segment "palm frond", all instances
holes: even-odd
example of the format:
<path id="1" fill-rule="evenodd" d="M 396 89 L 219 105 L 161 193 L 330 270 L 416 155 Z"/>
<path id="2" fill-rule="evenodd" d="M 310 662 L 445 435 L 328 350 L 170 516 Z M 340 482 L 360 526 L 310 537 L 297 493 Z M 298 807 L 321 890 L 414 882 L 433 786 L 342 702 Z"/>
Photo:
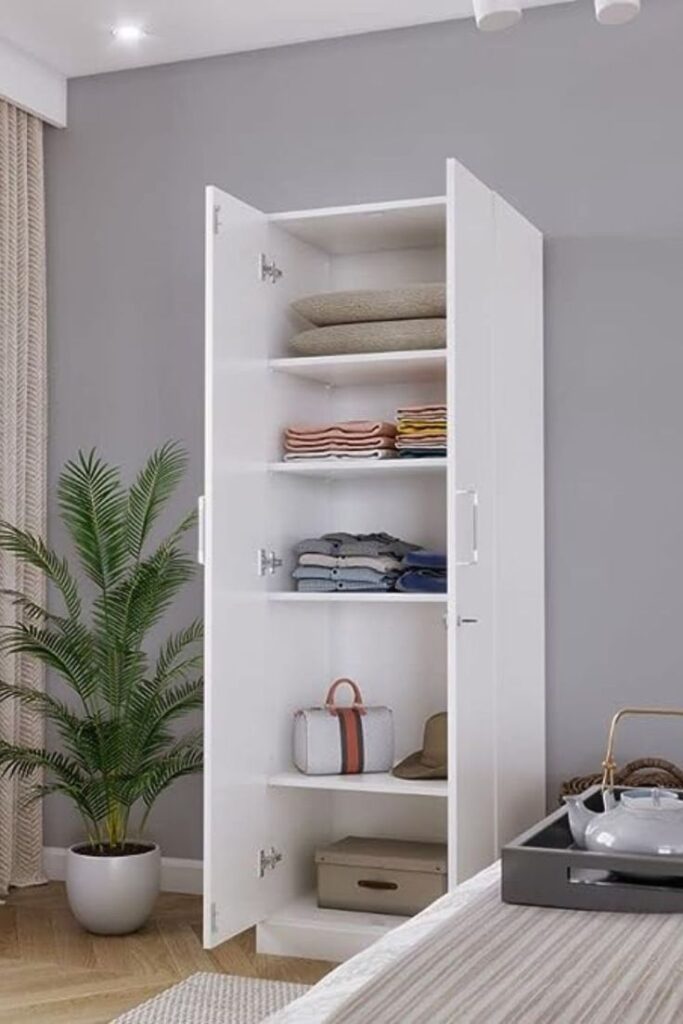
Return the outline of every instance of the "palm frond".
<path id="1" fill-rule="evenodd" d="M 68 684 L 72 687 L 85 703 L 94 694 L 98 681 L 93 675 L 90 660 L 92 651 L 89 633 L 82 624 L 68 622 L 65 631 L 56 632 L 30 624 L 19 623 L 5 627 L 0 638 L 0 650 L 10 654 L 28 654 L 39 660 L 47 667 L 56 670 Z"/>
<path id="2" fill-rule="evenodd" d="M 78 715 L 64 703 L 45 691 L 10 684 L 0 681 L 0 704 L 10 700 L 14 700 L 27 707 L 33 707 L 42 712 L 44 716 L 54 724 L 64 737 L 72 742 L 78 742 L 81 729 L 84 723 L 84 719 Z"/>
<path id="3" fill-rule="evenodd" d="M 202 707 L 204 686 L 203 678 L 185 681 L 175 686 L 170 686 L 160 690 L 149 683 L 147 689 L 143 688 L 134 695 L 131 707 L 131 720 L 137 724 L 130 731 L 130 753 L 133 758 L 139 758 L 142 765 L 150 757 L 154 758 L 160 751 L 167 751 L 172 748 L 174 740 L 168 730 L 171 724 Z"/>
<path id="4" fill-rule="evenodd" d="M 0 741 L 0 776 L 28 778 L 34 773 L 45 769 L 63 782 L 74 785 L 82 785 L 85 780 L 77 763 L 72 759 L 60 752 L 50 751 L 40 748 L 31 748 Z"/>
<path id="5" fill-rule="evenodd" d="M 118 609 L 115 628 L 118 628 L 121 642 L 125 644 L 136 643 L 162 618 L 183 586 L 193 578 L 196 572 L 196 564 L 188 554 L 174 547 L 160 547 L 153 555 L 138 564 L 126 584 L 117 590 L 114 596 Z"/>
<path id="6" fill-rule="evenodd" d="M 204 636 L 204 629 L 202 620 L 195 620 L 185 629 L 171 635 L 161 649 L 156 662 L 155 679 L 158 683 L 163 683 L 177 676 L 191 672 L 202 663 L 202 653 L 181 661 L 177 660 L 187 647 L 202 643 Z"/>
<path id="7" fill-rule="evenodd" d="M 62 472 L 58 485 L 58 501 L 61 515 L 70 532 L 84 570 L 91 580 L 106 593 L 119 581 L 126 566 L 127 554 L 125 542 L 126 523 L 125 514 L 127 501 L 118 470 L 105 464 L 92 450 L 87 456 L 81 451 L 76 461 L 69 461 Z"/>
<path id="8" fill-rule="evenodd" d="M 183 447 L 174 442 L 168 442 L 154 451 L 129 490 L 126 523 L 126 543 L 129 554 L 135 559 L 139 559 L 146 540 L 152 527 L 180 480 L 187 466 L 188 456 Z"/>
<path id="9" fill-rule="evenodd" d="M 5 596 L 11 599 L 12 606 L 19 609 L 23 612 L 25 618 L 44 622 L 63 623 L 65 618 L 52 613 L 42 606 L 33 601 L 20 591 L 9 589 L 0 589 L 0 595 Z"/>
<path id="10" fill-rule="evenodd" d="M 78 618 L 81 612 L 81 603 L 76 582 L 70 572 L 67 560 L 61 559 L 40 539 L 25 531 L 19 529 L 4 521 L 0 521 L 0 548 L 13 554 L 26 563 L 42 571 L 61 593 L 68 613 L 72 618 Z"/>
<path id="11" fill-rule="evenodd" d="M 203 752 L 198 739 L 191 745 L 186 745 L 161 758 L 145 772 L 140 774 L 138 781 L 138 788 L 142 799 L 146 807 L 150 809 L 163 791 L 179 778 L 198 773 L 203 769 Z"/>

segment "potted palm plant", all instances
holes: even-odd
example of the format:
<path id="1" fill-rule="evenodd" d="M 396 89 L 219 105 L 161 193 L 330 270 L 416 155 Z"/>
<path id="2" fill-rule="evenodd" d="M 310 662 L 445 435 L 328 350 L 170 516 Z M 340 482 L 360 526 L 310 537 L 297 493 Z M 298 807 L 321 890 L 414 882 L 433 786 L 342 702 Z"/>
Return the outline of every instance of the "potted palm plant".
<path id="1" fill-rule="evenodd" d="M 123 934 L 140 928 L 152 909 L 160 884 L 160 847 L 142 838 L 148 815 L 158 796 L 178 778 L 202 770 L 202 731 L 177 732 L 177 721 L 202 705 L 202 625 L 199 620 L 169 637 L 154 656 L 148 638 L 196 567 L 181 543 L 196 517 L 190 514 L 149 550 L 151 532 L 184 472 L 188 457 L 179 445 L 169 442 L 154 452 L 129 488 L 124 487 L 118 470 L 102 461 L 94 451 L 66 464 L 58 483 L 58 506 L 76 551 L 89 596 L 87 606 L 67 559 L 57 555 L 42 539 L 4 522 L 0 523 L 0 546 L 44 574 L 58 593 L 60 608 L 41 608 L 21 593 L 8 592 L 17 609 L 15 621 L 0 632 L 0 648 L 9 654 L 33 656 L 66 683 L 65 696 L 0 683 L 0 702 L 13 699 L 37 710 L 53 725 L 58 741 L 54 749 L 33 749 L 0 741 L 0 773 L 35 777 L 32 799 L 61 793 L 73 803 L 84 825 L 84 840 L 67 851 L 67 893 L 72 912 L 87 930 L 104 934 Z"/>

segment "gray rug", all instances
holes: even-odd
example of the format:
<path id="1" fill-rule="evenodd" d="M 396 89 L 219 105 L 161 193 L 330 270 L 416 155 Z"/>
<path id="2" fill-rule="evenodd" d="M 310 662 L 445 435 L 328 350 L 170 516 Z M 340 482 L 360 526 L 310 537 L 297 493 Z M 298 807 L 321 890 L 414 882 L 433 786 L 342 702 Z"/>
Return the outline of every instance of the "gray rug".
<path id="1" fill-rule="evenodd" d="M 117 1018 L 112 1024 L 259 1024 L 269 1015 L 283 1008 L 306 992 L 311 987 L 306 985 L 210 973 L 197 973 L 134 1009 Z"/>

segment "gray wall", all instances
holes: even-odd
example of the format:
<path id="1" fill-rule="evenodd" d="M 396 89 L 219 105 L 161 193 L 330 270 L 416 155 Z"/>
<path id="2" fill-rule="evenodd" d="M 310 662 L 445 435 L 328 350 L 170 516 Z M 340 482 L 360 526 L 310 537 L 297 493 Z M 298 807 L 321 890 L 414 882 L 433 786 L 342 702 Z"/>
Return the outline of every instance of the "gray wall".
<path id="1" fill-rule="evenodd" d="M 680 279 L 683 259 L 683 205 L 679 200 L 683 169 L 679 100 L 683 84 L 681 0 L 651 1 L 634 24 L 612 32 L 596 25 L 588 1 L 528 13 L 519 30 L 495 37 L 480 36 L 468 21 L 82 79 L 70 83 L 69 129 L 47 133 L 51 393 L 50 472 L 53 484 L 61 463 L 79 447 L 98 443 L 107 455 L 132 470 L 152 445 L 169 436 L 185 439 L 194 457 L 185 502 L 202 488 L 203 185 L 212 182 L 267 210 L 433 194 L 443 190 L 444 158 L 454 154 L 547 232 L 548 610 L 549 780 L 592 768 L 599 760 L 607 715 L 623 701 L 679 702 L 679 580 L 683 578 L 678 451 L 683 418 L 679 396 L 683 351 L 678 341 Z M 193 779 L 168 796 L 153 819 L 156 832 L 170 856 L 200 856 L 200 784 Z M 74 834 L 74 824 L 61 805 L 47 810 L 47 841 L 61 845 Z M 198 585 L 176 611 L 178 625 L 201 609 Z M 627 738 L 623 752 L 660 750 L 658 734 L 651 732 L 649 746 Z"/>

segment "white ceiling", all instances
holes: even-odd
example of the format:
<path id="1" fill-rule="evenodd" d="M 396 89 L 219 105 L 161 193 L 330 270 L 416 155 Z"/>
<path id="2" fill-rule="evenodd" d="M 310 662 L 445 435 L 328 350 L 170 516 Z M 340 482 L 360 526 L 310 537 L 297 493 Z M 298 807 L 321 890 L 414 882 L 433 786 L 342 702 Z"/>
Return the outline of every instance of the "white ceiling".
<path id="1" fill-rule="evenodd" d="M 472 0 L 2 0 L 0 7 L 0 36 L 68 77 L 327 38 L 472 16 Z M 139 24 L 149 33 L 144 40 L 133 45 L 115 41 L 110 32 L 113 26 L 124 23 Z M 542 6 L 570 0 L 524 0 L 524 7 Z"/>

